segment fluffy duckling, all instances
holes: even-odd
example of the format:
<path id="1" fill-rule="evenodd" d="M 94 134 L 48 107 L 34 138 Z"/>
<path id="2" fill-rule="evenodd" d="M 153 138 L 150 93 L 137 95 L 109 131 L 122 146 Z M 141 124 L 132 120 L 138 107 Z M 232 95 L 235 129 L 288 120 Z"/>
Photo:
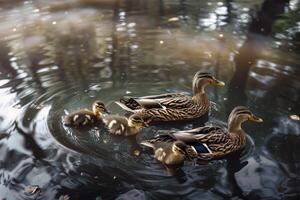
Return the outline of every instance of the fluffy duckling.
<path id="1" fill-rule="evenodd" d="M 65 116 L 63 120 L 64 125 L 69 126 L 81 126 L 90 125 L 102 120 L 103 113 L 108 113 L 108 111 L 105 106 L 103 102 L 99 101 L 95 101 L 92 105 L 92 111 L 87 109 L 83 109 L 72 113 Z"/>
<path id="2" fill-rule="evenodd" d="M 154 156 L 155 158 L 166 166 L 170 166 L 179 165 L 183 164 L 185 157 L 190 155 L 193 157 L 198 154 L 194 148 L 191 148 L 183 142 L 182 141 L 166 142 L 157 142 L 154 140 L 147 140 L 149 141 L 144 141 L 140 143 L 143 145 L 152 148 L 154 151 Z M 187 149 L 188 150 L 190 151 L 188 153 Z"/>
<path id="3" fill-rule="evenodd" d="M 163 121 L 168 121 L 187 120 L 191 119 L 198 118 L 204 115 L 208 112 L 210 104 L 206 90 L 207 86 L 211 85 L 223 87 L 225 83 L 216 79 L 216 78 L 209 73 L 199 71 L 195 75 L 193 79 L 193 83 L 192 87 L 193 91 L 193 96 L 184 95 L 179 93 L 169 93 L 158 95 L 138 97 L 125 97 L 119 100 L 121 101 L 116 103 L 122 108 L 131 113 L 137 113 L 142 116 L 144 120 Z"/>
<path id="4" fill-rule="evenodd" d="M 110 134 L 124 136 L 128 136 L 137 135 L 139 132 L 141 128 L 148 126 L 148 125 L 139 115 L 133 114 L 135 115 L 132 115 L 128 118 L 116 115 L 110 115 L 106 116 L 103 118 L 103 122 L 106 126 Z"/>

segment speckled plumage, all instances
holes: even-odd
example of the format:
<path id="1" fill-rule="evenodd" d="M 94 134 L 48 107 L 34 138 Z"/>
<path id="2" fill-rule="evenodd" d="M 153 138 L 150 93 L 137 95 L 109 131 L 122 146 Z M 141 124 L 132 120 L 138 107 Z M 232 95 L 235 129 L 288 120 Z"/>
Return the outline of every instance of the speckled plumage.
<path id="1" fill-rule="evenodd" d="M 228 129 L 212 126 L 201 127 L 189 130 L 173 132 L 166 134 L 159 135 L 152 139 L 145 141 L 154 144 L 152 143 L 168 142 L 181 141 L 185 142 L 189 146 L 194 147 L 198 153 L 197 157 L 201 159 L 213 159 L 220 158 L 231 153 L 236 151 L 240 149 L 245 145 L 246 141 L 246 134 L 242 128 L 241 129 L 241 124 L 245 121 L 249 120 L 258 122 L 262 122 L 262 119 L 255 117 L 247 108 L 243 107 L 236 107 L 231 113 L 229 117 L 228 124 Z"/>
<path id="2" fill-rule="evenodd" d="M 213 77 L 207 73 L 197 72 L 193 80 L 193 96 L 191 96 L 175 93 L 170 93 L 158 95 L 138 97 L 125 97 L 120 99 L 120 102 L 115 102 L 124 109 L 132 113 L 136 113 L 142 116 L 144 120 L 151 121 L 174 121 L 190 119 L 198 118 L 207 113 L 209 109 L 210 103 L 207 95 L 205 91 L 206 86 L 211 84 L 215 85 L 224 86 L 223 82 L 217 80 Z"/>

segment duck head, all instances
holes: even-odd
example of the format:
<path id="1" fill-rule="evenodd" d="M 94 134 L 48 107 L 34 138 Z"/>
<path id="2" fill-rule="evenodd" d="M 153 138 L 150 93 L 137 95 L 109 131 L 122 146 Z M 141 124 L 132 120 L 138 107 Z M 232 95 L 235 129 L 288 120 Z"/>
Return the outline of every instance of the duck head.
<path id="1" fill-rule="evenodd" d="M 130 127 L 139 129 L 145 127 L 149 126 L 148 125 L 143 119 L 140 115 L 136 114 L 134 114 L 130 116 L 128 120 L 128 124 Z"/>
<path id="2" fill-rule="evenodd" d="M 228 128 L 229 132 L 233 132 L 241 130 L 241 124 L 246 121 L 263 122 L 263 119 L 260 118 L 256 116 L 247 108 L 243 106 L 236 106 L 232 111 L 229 116 L 228 123 Z"/>
<path id="3" fill-rule="evenodd" d="M 100 116 L 104 113 L 109 113 L 109 112 L 106 108 L 103 102 L 99 101 L 95 101 L 92 106 L 93 113 L 98 116 Z"/>
<path id="4" fill-rule="evenodd" d="M 201 93 L 200 94 L 206 93 L 205 92 L 205 88 L 209 85 L 217 86 L 222 87 L 226 86 L 224 85 L 226 84 L 222 81 L 218 80 L 213 76 L 209 73 L 200 71 L 198 71 L 195 75 L 193 79 L 193 91 L 194 95 Z"/>

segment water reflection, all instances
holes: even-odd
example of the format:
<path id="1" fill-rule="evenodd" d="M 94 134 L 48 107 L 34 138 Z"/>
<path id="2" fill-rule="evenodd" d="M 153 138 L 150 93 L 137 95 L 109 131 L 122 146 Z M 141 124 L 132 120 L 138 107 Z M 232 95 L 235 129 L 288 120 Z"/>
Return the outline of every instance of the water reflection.
<path id="1" fill-rule="evenodd" d="M 297 199 L 299 195 L 299 151 L 296 147 L 299 139 L 299 123 L 288 118 L 293 114 L 299 115 L 299 41 L 299 21 L 293 22 L 286 32 L 273 32 L 280 15 L 299 10 L 299 2 L 274 0 L 240 1 L 196 1 L 192 0 L 172 1 L 167 0 L 153 1 L 136 0 L 120 1 L 99 0 L 95 1 L 70 0 L 65 2 L 57 1 L 46 2 L 26 1 L 0 2 L 0 108 L 0 148 L 2 152 L 0 162 L 0 197 L 8 199 L 30 198 L 23 192 L 27 185 L 38 185 L 43 189 L 38 198 L 49 199 L 58 199 L 60 195 L 68 194 L 73 199 L 111 199 L 142 198 L 159 199 L 165 198 L 214 199 L 234 198 L 247 199 Z M 145 128 L 137 138 L 127 139 L 110 137 L 100 127 L 84 130 L 74 130 L 62 126 L 61 117 L 66 112 L 86 107 L 97 99 L 103 100 L 113 112 L 122 112 L 113 102 L 121 96 L 130 94 L 135 96 L 157 94 L 167 92 L 190 92 L 192 75 L 200 69 L 210 71 L 222 80 L 227 80 L 228 89 L 212 89 L 211 98 L 217 108 L 211 110 L 209 123 L 223 124 L 227 118 L 227 114 L 235 105 L 247 105 L 266 120 L 261 130 L 249 124 L 245 128 L 255 144 L 255 150 L 249 147 L 246 153 L 204 165 L 188 162 L 171 176 L 148 152 L 138 146 L 139 141 L 153 136 L 161 129 L 177 128 L 172 126 Z M 191 128 L 193 124 L 189 123 L 179 128 Z"/>

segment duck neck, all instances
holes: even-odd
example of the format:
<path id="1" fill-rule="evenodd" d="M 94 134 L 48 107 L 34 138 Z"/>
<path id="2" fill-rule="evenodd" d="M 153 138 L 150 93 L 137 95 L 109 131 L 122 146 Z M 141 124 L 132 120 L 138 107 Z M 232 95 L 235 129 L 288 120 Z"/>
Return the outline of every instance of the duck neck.
<path id="1" fill-rule="evenodd" d="M 244 130 L 242 128 L 241 126 L 242 122 L 234 118 L 232 118 L 228 120 L 228 129 L 229 133 L 239 133 Z"/>
<path id="2" fill-rule="evenodd" d="M 138 133 L 140 129 L 139 127 L 133 126 L 129 126 L 130 130 L 129 133 L 127 130 L 127 136 L 131 135 L 135 135 L 138 134 Z"/>
<path id="3" fill-rule="evenodd" d="M 193 85 L 193 95 L 195 96 L 199 94 L 205 94 L 205 91 L 206 85 L 199 85 L 199 84 L 194 82 Z"/>
<path id="4" fill-rule="evenodd" d="M 103 117 L 103 113 L 99 112 L 94 112 L 94 115 L 99 119 L 101 119 Z"/>
<path id="5" fill-rule="evenodd" d="M 208 84 L 209 83 L 204 82 L 203 84 L 203 82 L 199 82 L 199 80 L 194 80 L 193 85 L 193 97 L 198 99 L 203 97 L 206 96 L 206 92 L 205 90 Z"/>
<path id="6" fill-rule="evenodd" d="M 206 93 L 205 92 L 203 93 L 196 93 L 195 95 L 195 92 L 192 98 L 194 101 L 199 103 L 199 101 L 201 105 L 205 105 L 209 103 L 208 97 Z"/>

